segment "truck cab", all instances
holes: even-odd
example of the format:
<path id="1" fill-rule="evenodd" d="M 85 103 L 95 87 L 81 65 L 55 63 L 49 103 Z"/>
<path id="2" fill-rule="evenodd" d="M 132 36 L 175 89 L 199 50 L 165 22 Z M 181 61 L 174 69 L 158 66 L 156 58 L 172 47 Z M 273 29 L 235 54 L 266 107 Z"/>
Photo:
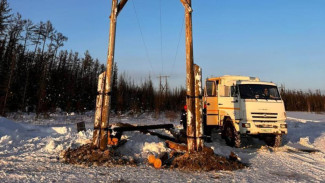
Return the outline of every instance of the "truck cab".
<path id="1" fill-rule="evenodd" d="M 286 114 L 283 101 L 275 84 L 271 82 L 262 82 L 258 77 L 238 76 L 233 76 L 225 75 L 225 76 L 209 78 L 206 80 L 203 99 L 205 108 L 204 118 L 205 128 L 210 129 L 214 127 L 221 129 L 222 135 L 228 145 L 240 147 L 242 138 L 249 136 L 257 136 L 263 138 L 268 145 L 273 146 L 280 146 L 282 138 L 282 135 L 287 134 Z"/>

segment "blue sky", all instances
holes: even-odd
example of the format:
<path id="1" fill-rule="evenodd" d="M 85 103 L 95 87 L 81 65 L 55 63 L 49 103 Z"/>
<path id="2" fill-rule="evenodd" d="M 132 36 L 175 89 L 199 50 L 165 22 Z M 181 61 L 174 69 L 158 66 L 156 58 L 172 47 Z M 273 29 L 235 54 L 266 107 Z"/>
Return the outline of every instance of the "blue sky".
<path id="1" fill-rule="evenodd" d="M 254 0 L 192 0 L 193 16 L 194 62 L 202 67 L 204 77 L 226 75 L 226 74 L 256 76 L 265 81 L 272 81 L 278 84 L 284 84 L 287 88 L 309 90 L 320 89 L 325 92 L 325 0 L 274 0 L 270 1 Z M 157 75 L 170 75 L 169 81 L 171 86 L 185 86 L 185 40 L 183 24 L 184 16 L 184 9 L 179 0 L 130 0 L 118 17 L 115 61 L 117 62 L 120 73 L 125 72 L 132 78 L 136 80 L 143 80 L 150 75 L 157 84 Z M 14 12 L 20 12 L 24 18 L 28 18 L 35 22 L 50 20 L 58 30 L 69 38 L 64 48 L 69 49 L 83 53 L 87 50 L 102 63 L 106 63 L 108 32 L 111 0 L 8 0 Z M 139 20 L 144 42 L 142 40 L 138 22 Z"/>

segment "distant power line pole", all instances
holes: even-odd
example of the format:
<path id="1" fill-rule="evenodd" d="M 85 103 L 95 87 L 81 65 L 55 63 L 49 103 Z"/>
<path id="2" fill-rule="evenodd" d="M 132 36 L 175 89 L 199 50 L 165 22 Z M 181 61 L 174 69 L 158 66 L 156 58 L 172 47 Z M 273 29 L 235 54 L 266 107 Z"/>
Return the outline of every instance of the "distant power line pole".
<path id="1" fill-rule="evenodd" d="M 168 89 L 168 77 L 171 77 L 166 75 L 166 76 L 159 75 L 161 76 L 158 76 L 160 85 L 159 86 L 159 90 L 160 94 L 166 93 L 164 94 L 167 95 Z M 163 83 L 163 79 L 165 79 L 165 83 Z"/>

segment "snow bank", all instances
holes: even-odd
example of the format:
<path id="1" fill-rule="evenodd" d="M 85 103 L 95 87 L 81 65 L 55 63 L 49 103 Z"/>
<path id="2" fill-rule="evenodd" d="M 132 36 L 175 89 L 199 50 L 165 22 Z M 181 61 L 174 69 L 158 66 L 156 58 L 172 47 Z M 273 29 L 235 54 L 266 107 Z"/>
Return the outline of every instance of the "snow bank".
<path id="1" fill-rule="evenodd" d="M 5 135 L 6 136 L 2 136 L 0 140 L 0 145 L 11 144 L 12 144 L 11 136 Z"/>
<path id="2" fill-rule="evenodd" d="M 72 132 L 72 129 L 69 127 L 52 127 L 38 126 L 27 124 L 23 124 L 12 121 L 1 116 L 0 121 L 0 155 L 9 152 L 14 152 L 15 155 L 20 152 L 29 151 L 39 151 L 43 153 L 57 154 L 61 151 L 70 147 L 76 147 L 90 142 L 89 140 L 92 136 L 92 129 L 85 132 Z"/>
<path id="3" fill-rule="evenodd" d="M 80 167 L 59 163 L 56 158 L 62 149 L 73 148 L 89 142 L 92 136 L 93 120 L 93 112 L 83 115 L 77 114 L 68 116 L 64 113 L 51 115 L 49 119 L 39 119 L 35 120 L 35 116 L 22 115 L 18 120 L 24 123 L 17 123 L 5 118 L 0 118 L 0 182 L 77 182 L 81 180 L 89 180 L 89 182 L 105 182 L 109 180 L 119 182 L 214 182 L 222 181 L 229 182 L 259 182 L 263 181 L 270 182 L 323 182 L 325 178 L 325 114 L 288 112 L 288 134 L 284 140 L 284 146 L 280 148 L 268 148 L 264 142 L 256 139 L 248 146 L 244 148 L 233 148 L 226 145 L 220 135 L 216 135 L 213 143 L 206 143 L 206 145 L 214 147 L 214 153 L 228 156 L 232 150 L 246 163 L 250 165 L 247 169 L 234 172 L 208 172 L 192 173 L 169 170 L 155 170 L 144 163 L 137 167 L 119 166 L 110 168 L 104 167 Z M 125 132 L 121 138 L 129 141 L 118 149 L 123 155 L 135 157 L 140 161 L 147 157 L 148 152 L 160 153 L 166 151 L 162 140 L 157 137 L 136 132 Z M 169 120 L 162 118 L 157 119 L 147 114 L 132 118 L 128 116 L 114 117 L 110 120 L 111 124 L 121 122 L 144 125 L 164 123 Z M 289 143 L 312 147 L 322 152 L 308 153 L 296 151 L 290 151 Z M 76 133 L 75 124 L 81 120 L 86 122 L 87 131 Z M 156 132 L 168 133 L 161 130 Z M 176 120 L 173 124 L 179 124 Z"/>
<path id="4" fill-rule="evenodd" d="M 25 132 L 27 130 L 24 126 L 23 124 L 17 123 L 7 119 L 3 117 L 0 117 L 0 136 L 8 135 L 12 135 Z"/>
<path id="5" fill-rule="evenodd" d="M 51 129 L 55 131 L 56 133 L 61 134 L 67 134 L 69 130 L 70 132 L 71 130 L 71 128 L 63 127 L 52 127 Z"/>
<path id="6" fill-rule="evenodd" d="M 298 144 L 306 147 L 319 149 L 320 151 L 325 152 L 324 138 L 325 136 L 325 114 L 321 114 L 302 112 L 289 112 L 287 113 L 288 117 L 286 121 L 288 125 L 288 135 L 285 136 L 284 140 L 284 144 Z"/>
<path id="7" fill-rule="evenodd" d="M 291 121 L 302 122 L 300 123 L 312 122 L 314 123 L 325 122 L 325 113 L 321 113 L 305 112 L 293 112 L 289 111 L 288 113 L 287 111 L 287 120 Z"/>

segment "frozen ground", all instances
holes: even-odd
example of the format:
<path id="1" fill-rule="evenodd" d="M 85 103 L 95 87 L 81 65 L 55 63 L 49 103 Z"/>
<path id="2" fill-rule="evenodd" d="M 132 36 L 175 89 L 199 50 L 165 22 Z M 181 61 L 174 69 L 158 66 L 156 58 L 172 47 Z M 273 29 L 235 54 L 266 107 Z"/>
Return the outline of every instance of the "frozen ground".
<path id="1" fill-rule="evenodd" d="M 232 182 L 324 182 L 325 178 L 325 114 L 320 114 L 297 112 L 288 112 L 288 129 L 289 133 L 284 139 L 284 146 L 276 149 L 267 147 L 263 142 L 255 139 L 244 148 L 237 149 L 226 146 L 218 135 L 214 135 L 214 142 L 205 144 L 214 147 L 215 153 L 228 156 L 232 150 L 238 154 L 242 161 L 249 164 L 248 168 L 233 172 L 219 171 L 195 173 L 191 172 L 183 172 L 175 170 L 156 170 L 145 163 L 148 151 L 159 152 L 166 151 L 162 141 L 156 137 L 135 132 L 129 132 L 122 135 L 129 140 L 120 150 L 126 156 L 132 156 L 142 163 L 136 167 L 127 166 L 111 167 L 82 167 L 63 164 L 57 159 L 61 150 L 71 147 L 75 147 L 88 142 L 92 136 L 93 120 L 94 113 L 89 112 L 82 115 L 76 114 L 56 113 L 37 120 L 34 114 L 13 113 L 7 118 L 0 117 L 0 182 L 219 182 L 223 181 Z M 132 117 L 121 116 L 112 118 L 110 123 L 125 122 L 139 124 L 147 124 L 170 123 L 170 120 L 163 116 L 155 118 L 150 115 L 145 114 L 140 116 Z M 76 122 L 85 121 L 87 132 L 76 132 Z M 301 147 L 315 149 L 320 151 L 311 153 L 300 151 Z M 179 127 L 177 118 L 171 122 Z"/>

